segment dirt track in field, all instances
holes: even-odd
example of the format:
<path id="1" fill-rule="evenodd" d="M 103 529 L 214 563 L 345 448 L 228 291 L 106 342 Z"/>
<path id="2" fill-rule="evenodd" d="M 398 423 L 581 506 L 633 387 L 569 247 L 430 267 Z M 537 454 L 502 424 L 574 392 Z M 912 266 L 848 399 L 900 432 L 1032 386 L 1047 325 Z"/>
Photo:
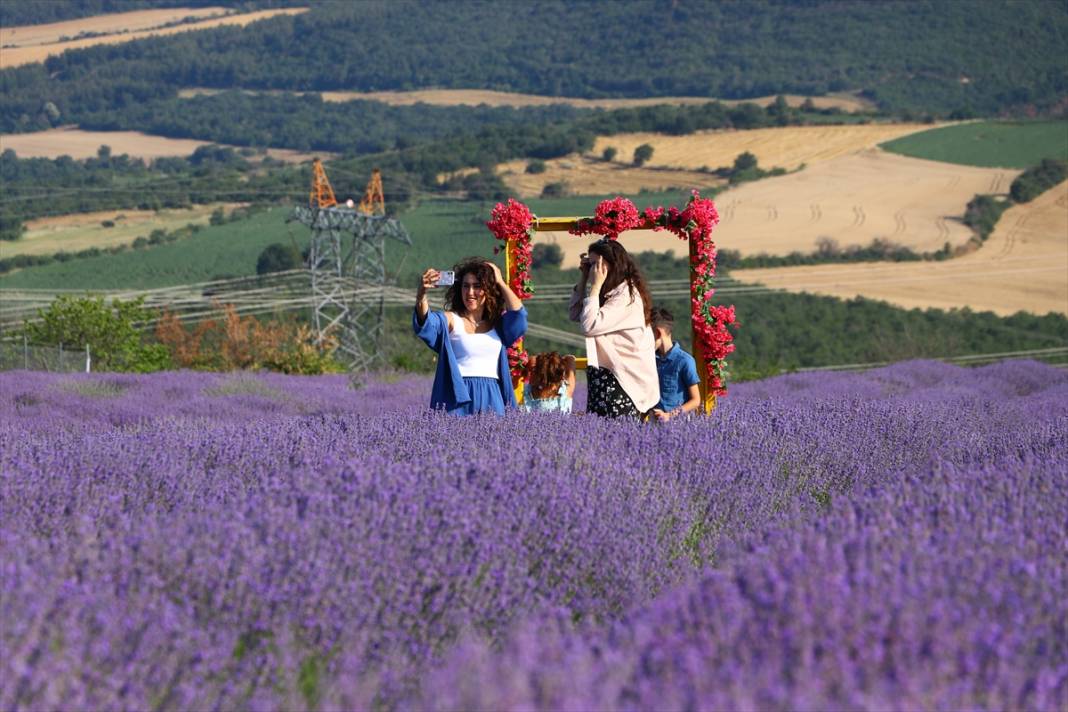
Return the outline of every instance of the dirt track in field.
<path id="1" fill-rule="evenodd" d="M 308 8 L 285 8 L 222 16 L 229 10 L 221 7 L 203 8 L 177 8 L 162 10 L 146 10 L 102 15 L 57 23 L 3 28 L 0 32 L 0 43 L 3 47 L 0 57 L 0 69 L 41 62 L 50 57 L 71 49 L 78 49 L 103 44 L 116 44 L 152 36 L 160 36 L 224 26 L 243 26 L 256 21 L 282 14 L 292 15 L 306 12 Z M 205 18 L 199 21 L 166 27 L 161 26 L 187 17 Z M 62 37 L 74 38 L 83 32 L 99 33 L 100 36 L 60 41 Z"/>
<path id="2" fill-rule="evenodd" d="M 189 139 L 177 139 L 151 135 L 133 131 L 89 131 L 71 127 L 61 127 L 33 133 L 0 135 L 0 150 L 12 149 L 21 158 L 37 157 L 52 158 L 67 155 L 75 159 L 82 159 L 96 156 L 100 145 L 109 145 L 113 155 L 127 154 L 133 158 L 149 160 L 161 157 L 188 156 L 201 146 L 212 145 L 211 142 Z M 310 161 L 316 155 L 326 158 L 330 155 L 323 152 L 313 154 L 287 149 L 267 149 L 267 156 L 290 163 L 299 163 Z M 255 155 L 248 160 L 257 160 Z"/>
<path id="3" fill-rule="evenodd" d="M 76 252 L 94 247 L 101 248 L 130 244 L 138 237 L 147 237 L 155 229 L 173 230 L 190 223 L 203 225 L 208 224 L 211 213 L 221 206 L 228 212 L 242 204 L 236 203 L 197 205 L 188 209 L 171 209 L 158 211 L 134 210 L 100 211 L 34 219 L 26 222 L 26 231 L 22 238 L 13 242 L 0 242 L 0 257 L 10 257 L 21 254 L 36 255 L 54 254 L 61 251 Z M 113 222 L 112 228 L 103 226 L 104 221 Z"/>
<path id="4" fill-rule="evenodd" d="M 976 311 L 991 311 L 1000 315 L 1010 315 L 1022 310 L 1038 314 L 1054 312 L 1068 315 L 1068 182 L 1064 182 L 1030 203 L 1012 207 L 1003 214 L 994 233 L 980 249 L 968 255 L 943 262 L 901 263 L 870 263 L 735 271 L 731 275 L 740 280 L 759 283 L 776 288 L 849 298 L 859 296 L 886 301 L 907 308 L 969 308 Z"/>

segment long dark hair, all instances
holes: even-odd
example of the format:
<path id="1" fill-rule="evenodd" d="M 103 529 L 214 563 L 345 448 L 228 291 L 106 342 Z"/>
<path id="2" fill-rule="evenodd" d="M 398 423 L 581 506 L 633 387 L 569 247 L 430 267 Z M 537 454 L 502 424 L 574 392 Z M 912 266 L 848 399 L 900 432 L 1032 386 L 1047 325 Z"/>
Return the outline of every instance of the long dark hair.
<path id="1" fill-rule="evenodd" d="M 640 296 L 643 304 L 646 325 L 651 324 L 651 297 L 646 283 L 637 265 L 623 246 L 614 240 L 599 240 L 589 245 L 588 253 L 599 255 L 608 264 L 608 275 L 599 292 L 599 305 L 603 306 L 607 294 L 622 284 L 627 283 L 632 300 L 635 296 L 635 291 Z"/>
<path id="2" fill-rule="evenodd" d="M 493 269 L 487 264 L 485 258 L 469 257 L 462 260 L 454 266 L 455 278 L 454 284 L 448 287 L 444 296 L 444 308 L 461 316 L 465 314 L 466 308 L 463 302 L 463 291 L 462 287 L 464 276 L 468 274 L 474 274 L 478 279 L 486 299 L 484 309 L 487 318 L 495 328 L 502 314 L 500 306 L 503 302 L 503 297 L 497 284 Z"/>

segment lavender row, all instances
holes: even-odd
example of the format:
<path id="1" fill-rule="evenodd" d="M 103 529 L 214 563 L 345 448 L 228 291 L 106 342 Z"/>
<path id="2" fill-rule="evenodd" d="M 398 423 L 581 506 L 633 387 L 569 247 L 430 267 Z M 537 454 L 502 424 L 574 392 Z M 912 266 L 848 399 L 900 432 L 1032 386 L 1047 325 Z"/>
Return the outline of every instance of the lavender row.
<path id="1" fill-rule="evenodd" d="M 460 420 L 424 412 L 425 381 L 402 380 L 349 391 L 336 379 L 178 374 L 100 379 L 21 374 L 0 376 L 2 589 L 3 660 L 0 707 L 162 708 L 513 707 L 885 706 L 897 698 L 919 706 L 1040 707 L 1065 700 L 1064 606 L 1054 594 L 1065 588 L 1067 377 L 1050 367 L 1021 362 L 973 370 L 915 362 L 863 375 L 797 375 L 736 388 L 713 418 L 655 428 L 582 417 L 521 415 Z"/>

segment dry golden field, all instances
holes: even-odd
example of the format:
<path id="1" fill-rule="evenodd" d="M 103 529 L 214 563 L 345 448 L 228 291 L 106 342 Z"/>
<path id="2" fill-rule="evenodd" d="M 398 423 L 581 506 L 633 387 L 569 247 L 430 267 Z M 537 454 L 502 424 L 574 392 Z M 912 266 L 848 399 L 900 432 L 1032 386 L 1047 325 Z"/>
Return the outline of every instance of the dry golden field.
<path id="1" fill-rule="evenodd" d="M 701 131 L 684 137 L 650 133 L 637 133 L 598 138 L 592 152 L 599 156 L 607 146 L 618 149 L 618 161 L 629 161 L 638 145 L 650 144 L 655 152 L 646 166 L 696 170 L 705 167 L 712 169 L 732 165 L 739 154 L 748 151 L 757 157 L 759 166 L 766 169 L 780 167 L 789 170 L 857 152 L 905 135 L 931 129 L 937 125 L 911 124 L 857 124 L 859 125 L 805 126 L 743 130 L 719 130 Z"/>
<path id="2" fill-rule="evenodd" d="M 102 248 L 130 244 L 138 237 L 147 237 L 155 229 L 173 230 L 188 224 L 207 224 L 211 213 L 221 206 L 228 212 L 242 204 L 218 203 L 183 209 L 162 210 L 158 212 L 141 210 L 116 210 L 74 214 L 30 220 L 26 224 L 26 231 L 20 240 L 12 242 L 0 242 L 0 257 L 6 258 L 21 254 L 39 255 L 52 254 L 62 251 L 76 252 L 93 247 Z M 115 225 L 109 228 L 102 225 L 103 221 L 111 221 Z"/>
<path id="3" fill-rule="evenodd" d="M 1019 171 L 1008 169 L 990 169 L 921 160 L 871 149 L 816 163 L 795 173 L 748 183 L 718 195 L 717 202 L 722 220 L 716 232 L 716 244 L 748 254 L 785 254 L 793 251 L 812 252 L 821 238 L 833 239 L 842 247 L 867 244 L 879 237 L 918 251 L 937 251 L 947 242 L 954 246 L 967 242 L 972 233 L 961 221 L 967 203 L 978 193 L 1005 193 Z"/>
<path id="4" fill-rule="evenodd" d="M 961 221 L 965 207 L 977 193 L 1004 193 L 1020 171 L 976 168 L 889 154 L 869 146 L 880 139 L 878 134 L 854 130 L 874 127 L 836 127 L 848 140 L 835 136 L 835 130 L 819 127 L 820 142 L 807 142 L 802 128 L 764 129 L 764 142 L 754 142 L 749 131 L 709 132 L 721 154 L 735 156 L 744 145 L 771 157 L 766 165 L 789 163 L 788 158 L 806 163 L 804 170 L 748 183 L 721 193 L 716 200 L 722 218 L 715 237 L 721 248 L 740 251 L 743 255 L 812 252 L 823 237 L 836 241 L 839 247 L 864 246 L 879 237 L 920 252 L 938 251 L 947 242 L 955 247 L 970 240 L 972 233 Z M 504 178 L 520 195 L 537 194 L 537 180 L 568 179 L 557 161 L 549 161 L 546 173 L 530 176 L 519 172 L 520 164 L 505 164 L 512 173 Z M 686 244 L 652 233 L 635 233 L 626 236 L 628 246 L 636 250 L 668 250 L 680 256 L 686 253 Z M 596 190 L 584 190 L 578 177 L 592 170 L 570 170 L 572 192 L 636 192 L 619 176 L 614 186 L 596 182 Z M 546 233 L 537 237 L 542 240 L 558 241 L 569 263 L 576 258 L 584 243 Z M 713 185 L 707 174 L 693 173 L 692 188 Z M 724 137 L 734 137 L 740 142 L 733 147 L 721 143 Z M 699 155 L 702 147 L 693 143 L 690 154 Z M 901 133 L 922 127 L 897 127 Z M 580 158 L 564 159 L 578 167 Z M 665 185 L 649 182 L 647 188 Z M 613 175 L 611 170 L 602 169 L 602 174 Z M 671 175 L 654 171 L 650 175 Z"/>
<path id="5" fill-rule="evenodd" d="M 424 89 L 426 90 L 361 92 L 357 91 L 331 91 L 321 92 L 323 100 L 338 103 L 356 100 L 371 100 L 397 106 L 407 106 L 420 103 L 444 106 L 468 105 L 506 106 L 515 107 L 546 106 L 554 104 L 566 104 L 580 108 L 616 109 L 660 105 L 701 105 L 716 100 L 708 97 L 667 97 L 620 99 L 590 99 L 548 96 L 474 89 Z M 850 92 L 810 98 L 817 109 L 838 108 L 847 111 L 861 111 L 873 108 L 871 103 Z M 744 100 L 720 100 L 728 106 L 747 102 L 767 105 L 776 100 L 775 95 Z M 188 88 L 180 91 L 178 96 L 187 97 L 220 93 L 218 89 L 200 88 Z M 797 95 L 784 95 L 785 100 L 792 106 L 800 106 L 808 97 Z"/>
<path id="6" fill-rule="evenodd" d="M 1003 214 L 994 233 L 980 249 L 967 255 L 943 262 L 843 264 L 734 271 L 731 275 L 740 280 L 759 283 L 775 288 L 849 298 L 859 296 L 882 300 L 907 308 L 969 308 L 976 311 L 991 311 L 1000 315 L 1009 315 L 1021 310 L 1039 314 L 1054 312 L 1068 315 L 1068 182 L 1064 182 L 1030 203 L 1012 207 Z"/>
<path id="7" fill-rule="evenodd" d="M 654 190 L 701 188 L 722 185 L 725 181 L 713 175 L 685 170 L 629 167 L 581 156 L 573 155 L 564 158 L 545 161 L 546 171 L 538 174 L 526 174 L 527 160 L 512 161 L 498 165 L 498 171 L 505 183 L 515 196 L 527 198 L 540 196 L 545 185 L 555 182 L 565 182 L 575 193 L 595 195 L 618 193 L 635 194 L 643 189 Z"/>
<path id="8" fill-rule="evenodd" d="M 159 36 L 223 26 L 241 26 L 281 14 L 297 14 L 306 12 L 307 8 L 274 9 L 240 14 L 224 15 L 228 10 L 222 7 L 196 8 L 176 8 L 164 10 L 146 10 L 103 15 L 43 25 L 10 27 L 0 30 L 0 43 L 4 48 L 0 55 L 0 69 L 39 62 L 70 49 L 78 49 L 101 44 L 116 44 L 152 36 Z M 166 27 L 161 26 L 188 17 L 205 18 L 196 22 Z M 60 41 L 61 37 L 75 37 L 83 32 L 101 33 L 101 36 Z"/>
<path id="9" fill-rule="evenodd" d="M 37 157 L 52 158 L 67 155 L 77 160 L 96 156 L 100 145 L 109 145 L 113 155 L 127 154 L 133 158 L 149 160 L 161 157 L 188 156 L 201 146 L 210 145 L 210 142 L 191 139 L 177 139 L 151 135 L 133 131 L 88 131 L 69 126 L 32 133 L 0 135 L 0 150 L 12 149 L 21 158 Z M 299 163 L 311 160 L 316 155 L 326 158 L 333 154 L 322 152 L 313 154 L 287 149 L 267 149 L 267 155 L 286 162 Z"/>
<path id="10" fill-rule="evenodd" d="M 823 127 L 792 127 L 742 131 L 707 131 L 680 138 L 648 133 L 619 135 L 598 138 L 592 155 L 599 156 L 607 145 L 619 149 L 618 161 L 610 163 L 577 154 L 546 162 L 546 172 L 539 174 L 525 174 L 526 161 L 513 161 L 497 166 L 505 182 L 519 197 L 539 196 L 546 184 L 565 181 L 573 194 L 635 193 L 643 189 L 703 188 L 721 185 L 725 181 L 696 169 L 730 166 L 738 154 L 748 151 L 756 155 L 761 166 L 793 169 L 870 148 L 885 140 L 928 128 L 919 124 Z M 654 158 L 645 167 L 637 168 L 626 162 L 640 143 L 649 143 L 654 146 Z"/>

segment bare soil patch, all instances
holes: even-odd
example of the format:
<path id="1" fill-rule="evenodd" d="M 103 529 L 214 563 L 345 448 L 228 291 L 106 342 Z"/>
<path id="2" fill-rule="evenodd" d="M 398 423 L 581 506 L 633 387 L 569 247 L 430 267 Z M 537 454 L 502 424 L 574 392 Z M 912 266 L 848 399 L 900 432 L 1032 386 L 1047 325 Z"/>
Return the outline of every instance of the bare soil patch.
<path id="1" fill-rule="evenodd" d="M 201 146 L 211 145 L 211 142 L 189 139 L 181 139 L 156 136 L 133 131 L 90 131 L 68 126 L 33 133 L 0 135 L 0 150 L 13 149 L 20 158 L 35 157 L 56 158 L 65 154 L 77 160 L 96 156 L 100 145 L 109 145 L 113 155 L 126 154 L 134 158 L 149 160 L 161 157 L 188 156 Z M 313 154 L 287 149 L 267 149 L 267 155 L 285 162 L 300 163 L 312 160 L 317 155 L 326 159 L 330 154 L 320 152 Z M 257 160 L 255 155 L 248 160 Z"/>
<path id="2" fill-rule="evenodd" d="M 0 242 L 0 257 L 10 257 L 21 254 L 38 255 L 54 254 L 61 251 L 76 252 L 94 247 L 103 248 L 130 244 L 139 237 L 148 237 L 153 230 L 160 229 L 170 231 L 188 224 L 207 224 L 213 211 L 221 207 L 228 212 L 243 204 L 235 203 L 219 203 L 197 206 L 187 209 L 173 209 L 157 211 L 127 210 L 98 211 L 43 218 L 27 221 L 26 232 L 20 240 L 11 242 Z M 113 222 L 113 227 L 104 227 L 105 222 Z"/>
<path id="3" fill-rule="evenodd" d="M 152 36 L 162 36 L 223 26 L 243 26 L 256 21 L 282 14 L 292 15 L 306 12 L 308 8 L 285 8 L 227 15 L 228 9 L 220 7 L 203 8 L 177 8 L 165 10 L 148 10 L 110 14 L 45 25 L 11 27 L 0 30 L 0 43 L 4 48 L 0 56 L 0 69 L 44 61 L 47 57 L 60 54 L 66 50 L 83 48 L 101 44 L 116 44 Z M 188 17 L 204 17 L 200 21 L 165 27 L 161 26 Z M 60 41 L 61 37 L 75 37 L 82 32 L 102 33 L 101 36 Z"/>
<path id="4" fill-rule="evenodd" d="M 709 97 L 665 97 L 610 99 L 591 99 L 537 95 L 486 90 L 462 89 L 423 89 L 425 90 L 364 92 L 356 91 L 332 91 L 320 92 L 324 101 L 343 102 L 358 100 L 371 100 L 398 106 L 408 106 L 420 103 L 445 106 L 467 105 L 472 106 L 486 105 L 494 107 L 507 106 L 516 108 L 565 104 L 581 108 L 617 109 L 659 105 L 700 105 L 717 100 Z M 875 107 L 872 103 L 850 92 L 817 97 L 808 97 L 800 95 L 784 95 L 789 105 L 798 107 L 810 98 L 813 105 L 817 109 L 837 108 L 847 112 L 868 110 Z M 775 95 L 744 100 L 719 100 L 725 104 L 755 103 L 765 106 L 775 102 Z M 189 88 L 178 92 L 181 97 L 216 94 L 221 90 L 202 88 Z"/>
<path id="5" fill-rule="evenodd" d="M 860 296 L 882 300 L 907 308 L 967 308 L 1007 315 L 1022 311 L 1043 314 L 1051 312 L 1068 314 L 1068 182 L 1064 182 L 1030 203 L 1013 207 L 1004 213 L 995 232 L 979 250 L 965 256 L 943 262 L 850 264 L 735 271 L 731 275 L 740 280 L 798 292 L 806 292 L 849 298 Z"/>

